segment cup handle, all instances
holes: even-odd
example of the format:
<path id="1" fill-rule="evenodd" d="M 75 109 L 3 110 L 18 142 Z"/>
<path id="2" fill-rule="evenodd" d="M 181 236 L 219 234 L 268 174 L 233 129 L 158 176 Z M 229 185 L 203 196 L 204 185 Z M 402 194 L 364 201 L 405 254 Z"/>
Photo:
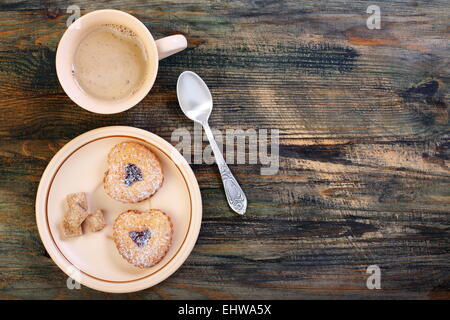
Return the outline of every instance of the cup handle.
<path id="1" fill-rule="evenodd" d="M 159 60 L 163 59 L 169 56 L 179 52 L 187 48 L 187 40 L 183 35 L 179 34 L 170 36 L 160 39 L 156 40 L 156 44 L 158 52 L 158 56 Z"/>

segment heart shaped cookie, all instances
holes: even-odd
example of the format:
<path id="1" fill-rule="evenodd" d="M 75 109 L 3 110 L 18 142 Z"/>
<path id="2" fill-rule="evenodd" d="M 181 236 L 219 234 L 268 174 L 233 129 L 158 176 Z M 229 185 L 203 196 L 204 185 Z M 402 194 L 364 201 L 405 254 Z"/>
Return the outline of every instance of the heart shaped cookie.
<path id="1" fill-rule="evenodd" d="M 129 210 L 120 214 L 116 219 L 113 226 L 113 238 L 117 248 L 122 257 L 132 264 L 139 267 L 144 268 L 153 266 L 163 259 L 168 251 L 172 241 L 173 225 L 169 216 L 160 210 L 154 209 L 143 212 L 135 210 Z"/>
<path id="2" fill-rule="evenodd" d="M 161 186 L 163 182 L 163 172 L 159 161 L 153 152 L 149 150 L 146 146 L 136 142 L 123 142 L 113 147 L 108 155 L 108 169 L 105 174 L 104 181 L 104 188 L 107 194 L 114 199 L 126 203 L 133 203 L 142 201 L 153 195 Z"/>

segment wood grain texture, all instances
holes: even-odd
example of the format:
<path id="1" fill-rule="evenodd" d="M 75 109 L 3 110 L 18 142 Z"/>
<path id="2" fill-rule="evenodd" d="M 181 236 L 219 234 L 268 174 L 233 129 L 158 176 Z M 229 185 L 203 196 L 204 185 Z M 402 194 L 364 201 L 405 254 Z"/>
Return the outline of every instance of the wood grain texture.
<path id="1" fill-rule="evenodd" d="M 450 3 L 446 0 L 333 1 L 269 0 L 212 1 L 198 0 L 166 1 L 75 1 L 83 13 L 102 8 L 121 9 L 139 17 L 156 38 L 182 32 L 188 39 L 189 49 L 179 54 L 161 61 L 157 80 L 150 94 L 132 110 L 116 115 L 96 115 L 77 107 L 65 94 L 57 81 L 54 64 L 57 44 L 66 27 L 68 1 L 0 0 L 0 7 L 0 189 L 0 299 L 54 299 L 127 298 L 165 299 L 332 298 L 406 298 L 417 299 L 450 298 L 450 138 L 449 113 Z M 260 164 L 230 165 L 250 201 L 244 217 L 233 215 L 226 202 L 217 168 L 205 164 L 192 166 L 200 184 L 204 205 L 204 219 L 197 244 L 188 260 L 173 276 L 153 288 L 132 294 L 112 295 L 88 289 L 67 290 L 65 276 L 51 260 L 40 241 L 35 222 L 34 199 L 41 174 L 56 151 L 71 139 L 88 130 L 109 125 L 128 125 L 146 129 L 169 140 L 174 129 L 193 126 L 182 114 L 177 104 L 175 86 L 178 75 L 186 69 L 200 73 L 211 89 L 215 105 L 210 125 L 223 131 L 230 128 L 280 129 L 280 171 L 274 176 L 260 176 Z M 372 264 L 380 265 L 382 272 L 382 290 L 367 290 L 365 269 Z M 382 30 L 366 29 L 366 8 L 371 4 L 380 5 Z"/>

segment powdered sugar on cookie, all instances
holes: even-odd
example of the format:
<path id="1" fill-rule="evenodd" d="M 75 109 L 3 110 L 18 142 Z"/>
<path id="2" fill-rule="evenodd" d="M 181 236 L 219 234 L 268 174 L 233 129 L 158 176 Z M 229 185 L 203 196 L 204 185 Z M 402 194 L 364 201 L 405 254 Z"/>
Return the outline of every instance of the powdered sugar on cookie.
<path id="1" fill-rule="evenodd" d="M 163 173 L 160 163 L 155 154 L 142 144 L 134 142 L 123 142 L 113 147 L 108 155 L 108 169 L 105 174 L 104 183 L 105 192 L 114 199 L 126 203 L 133 203 L 142 201 L 153 195 L 161 186 L 163 182 Z"/>
<path id="2" fill-rule="evenodd" d="M 113 231 L 113 237 L 117 248 L 122 257 L 132 264 L 142 268 L 150 267 L 161 261 L 168 251 L 172 241 L 173 226 L 170 217 L 161 210 L 153 209 L 148 211 L 143 212 L 135 210 L 129 210 L 119 215 L 114 222 Z"/>

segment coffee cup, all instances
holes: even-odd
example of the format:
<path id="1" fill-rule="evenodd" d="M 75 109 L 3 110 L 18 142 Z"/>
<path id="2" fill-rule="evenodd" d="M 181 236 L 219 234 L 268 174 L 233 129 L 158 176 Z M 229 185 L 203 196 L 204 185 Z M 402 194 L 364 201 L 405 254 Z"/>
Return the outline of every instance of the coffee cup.
<path id="1" fill-rule="evenodd" d="M 71 24 L 63 35 L 58 45 L 56 56 L 56 70 L 59 81 L 66 94 L 79 106 L 94 113 L 107 114 L 117 113 L 130 109 L 142 100 L 150 91 L 155 81 L 158 69 L 158 61 L 185 49 L 187 45 L 187 39 L 182 35 L 174 35 L 155 40 L 144 24 L 132 15 L 118 10 L 107 9 L 94 11 L 84 15 Z"/>

